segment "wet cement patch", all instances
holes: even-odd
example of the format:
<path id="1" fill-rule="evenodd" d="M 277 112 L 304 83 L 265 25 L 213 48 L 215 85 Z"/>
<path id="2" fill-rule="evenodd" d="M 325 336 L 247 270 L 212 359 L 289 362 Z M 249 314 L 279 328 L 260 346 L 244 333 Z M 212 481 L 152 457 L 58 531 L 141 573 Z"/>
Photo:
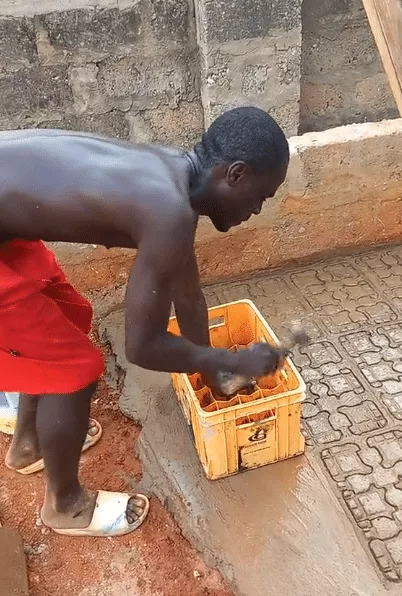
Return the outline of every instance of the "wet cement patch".
<path id="1" fill-rule="evenodd" d="M 207 288 L 206 292 L 210 305 L 248 297 L 256 303 L 279 336 L 293 323 L 302 322 L 312 336 L 312 346 L 295 354 L 295 360 L 308 386 L 307 398 L 304 408 L 304 430 L 308 443 L 307 456 L 258 469 L 216 482 L 206 480 L 167 375 L 139 370 L 126 362 L 124 355 L 124 315 L 120 312 L 111 314 L 103 323 L 103 329 L 113 348 L 119 366 L 126 370 L 120 408 L 143 425 L 138 447 L 145 472 L 143 486 L 154 492 L 173 512 L 183 531 L 205 555 L 208 563 L 217 565 L 223 574 L 230 579 L 238 594 L 264 596 L 268 593 L 317 596 L 385 595 L 400 592 L 402 580 L 402 260 L 402 247 L 394 247 L 264 276 L 246 281 Z"/>

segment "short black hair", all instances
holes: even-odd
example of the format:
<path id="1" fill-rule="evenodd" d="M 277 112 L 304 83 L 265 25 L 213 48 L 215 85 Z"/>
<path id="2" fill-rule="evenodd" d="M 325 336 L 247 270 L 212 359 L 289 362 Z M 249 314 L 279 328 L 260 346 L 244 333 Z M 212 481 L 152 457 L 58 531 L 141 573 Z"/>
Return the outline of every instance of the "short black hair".
<path id="1" fill-rule="evenodd" d="M 194 149 L 204 168 L 210 168 L 221 162 L 232 163 L 236 161 L 244 161 L 258 171 L 272 171 L 287 165 L 289 161 L 289 145 L 282 129 L 272 117 L 265 111 L 256 107 L 238 107 L 225 112 L 215 120 L 203 135 L 201 141 Z"/>

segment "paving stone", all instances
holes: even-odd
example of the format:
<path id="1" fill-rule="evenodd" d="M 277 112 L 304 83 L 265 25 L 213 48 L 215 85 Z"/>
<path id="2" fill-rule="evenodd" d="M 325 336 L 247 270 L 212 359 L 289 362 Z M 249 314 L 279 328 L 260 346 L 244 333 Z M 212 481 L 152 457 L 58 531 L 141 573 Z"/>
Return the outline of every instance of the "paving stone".
<path id="1" fill-rule="evenodd" d="M 218 301 L 224 296 L 226 301 L 250 297 L 280 335 L 292 322 L 300 322 L 310 333 L 313 342 L 308 347 L 295 352 L 294 359 L 302 374 L 307 386 L 303 428 L 308 447 L 320 456 L 335 493 L 351 513 L 356 525 L 385 578 L 394 582 L 402 582 L 402 482 L 402 434 L 398 427 L 402 420 L 402 246 L 372 251 L 355 256 L 341 258 L 278 273 L 269 274 L 242 283 L 221 285 L 216 293 Z"/>
<path id="2" fill-rule="evenodd" d="M 292 324 L 301 323 L 311 335 L 310 346 L 294 351 L 294 360 L 306 382 L 307 392 L 304 408 L 303 432 L 306 438 L 308 458 L 319 462 L 334 496 L 342 503 L 350 521 L 370 557 L 372 566 L 385 582 L 393 582 L 397 594 L 402 588 L 402 293 L 402 246 L 330 260 L 326 262 L 268 274 L 251 279 L 208 287 L 205 294 L 210 305 L 246 298 L 253 300 L 281 339 Z M 384 594 L 379 586 L 363 589 L 364 580 L 360 576 L 355 590 L 345 591 L 338 586 L 332 594 Z M 257 471 L 255 475 L 247 476 L 251 481 L 270 477 L 270 472 Z M 221 483 L 226 496 L 232 494 L 232 481 Z M 253 594 L 267 594 L 265 587 L 255 591 L 255 582 Z M 181 491 L 190 494 L 187 481 L 177 480 L 187 487 Z M 235 576 L 244 566 L 237 569 L 232 559 L 231 564 Z M 221 511 L 225 523 L 229 523 L 225 510 Z M 263 559 L 269 567 L 270 558 Z M 234 483 L 243 484 L 239 478 Z M 253 593 L 245 589 L 244 594 Z"/>

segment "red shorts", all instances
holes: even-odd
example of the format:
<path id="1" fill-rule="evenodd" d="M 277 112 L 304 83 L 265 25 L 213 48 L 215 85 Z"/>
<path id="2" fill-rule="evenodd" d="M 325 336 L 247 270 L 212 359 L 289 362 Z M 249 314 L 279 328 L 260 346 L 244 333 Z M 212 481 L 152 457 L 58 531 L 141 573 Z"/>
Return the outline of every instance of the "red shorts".
<path id="1" fill-rule="evenodd" d="M 0 245 L 0 391 L 18 392 L 32 394 L 49 394 L 72 393 L 85 387 L 98 379 L 104 368 L 103 358 L 99 350 L 95 348 L 88 337 L 92 318 L 92 306 L 68 282 L 55 260 L 53 253 L 40 241 L 13 240 Z"/>

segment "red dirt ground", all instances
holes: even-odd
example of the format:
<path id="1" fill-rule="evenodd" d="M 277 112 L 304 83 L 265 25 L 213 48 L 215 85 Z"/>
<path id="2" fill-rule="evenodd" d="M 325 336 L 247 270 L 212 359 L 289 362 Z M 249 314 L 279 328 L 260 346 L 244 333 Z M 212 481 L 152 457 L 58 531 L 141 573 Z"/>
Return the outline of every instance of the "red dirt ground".
<path id="1" fill-rule="evenodd" d="M 26 549 L 31 596 L 231 596 L 232 592 L 225 586 L 217 572 L 207 568 L 200 557 L 183 537 L 170 516 L 156 499 L 152 499 L 149 517 L 141 528 L 129 536 L 112 539 L 98 538 L 73 538 L 58 536 L 42 526 L 38 514 L 41 505 L 44 485 L 42 473 L 28 477 L 22 477 L 10 471 L 3 464 L 0 468 L 0 518 L 4 526 L 17 527 L 21 533 Z M 114 398 L 103 383 L 94 401 L 92 415 L 102 424 L 104 433 L 99 443 L 85 454 L 82 460 L 82 480 L 91 489 L 129 490 L 134 488 L 133 478 L 141 474 L 141 465 L 134 455 L 134 445 L 141 429 L 121 414 Z M 0 433 L 0 458 L 4 458 L 10 438 Z"/>

